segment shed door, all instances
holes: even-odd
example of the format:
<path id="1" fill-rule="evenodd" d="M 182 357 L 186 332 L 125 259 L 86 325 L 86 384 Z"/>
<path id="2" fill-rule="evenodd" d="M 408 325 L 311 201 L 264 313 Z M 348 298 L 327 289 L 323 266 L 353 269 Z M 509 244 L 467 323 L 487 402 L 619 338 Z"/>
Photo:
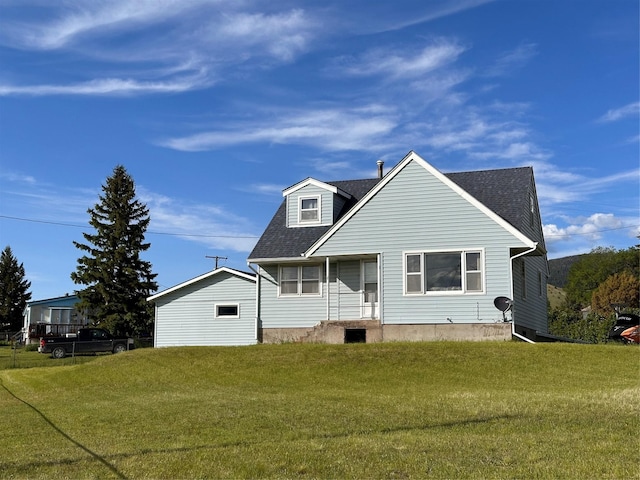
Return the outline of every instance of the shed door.
<path id="1" fill-rule="evenodd" d="M 362 318 L 378 318 L 378 275 L 377 261 L 362 261 L 362 293 Z"/>

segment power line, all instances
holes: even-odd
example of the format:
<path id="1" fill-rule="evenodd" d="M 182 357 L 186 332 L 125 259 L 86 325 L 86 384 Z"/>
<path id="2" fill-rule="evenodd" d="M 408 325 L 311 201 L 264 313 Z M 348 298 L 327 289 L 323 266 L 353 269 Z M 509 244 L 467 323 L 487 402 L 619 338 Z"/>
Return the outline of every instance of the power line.
<path id="1" fill-rule="evenodd" d="M 147 234 L 172 236 L 189 237 L 214 238 L 255 239 L 260 237 L 256 236 L 228 235 L 216 235 L 194 234 L 180 233 L 162 232 L 148 231 Z M 68 223 L 40 220 L 9 216 L 4 215 L 0 215 L 0 218 L 33 223 L 48 224 L 52 225 L 69 227 L 80 228 L 87 228 L 87 225 L 80 225 Z"/>
<path id="2" fill-rule="evenodd" d="M 640 226 L 631 225 L 629 226 L 619 227 L 615 228 L 598 230 L 582 233 L 576 233 L 554 234 L 545 234 L 544 236 L 545 238 L 552 237 L 564 237 L 569 236 L 592 235 L 596 233 L 600 233 L 610 231 L 622 230 L 636 228 L 640 228 Z"/>
<path id="3" fill-rule="evenodd" d="M 146 233 L 157 235 L 179 236 L 186 237 L 217 238 L 237 238 L 252 239 L 259 238 L 259 236 L 224 235 L 216 235 L 194 234 L 163 232 L 149 231 Z M 87 225 L 81 225 L 66 223 L 41 220 L 9 216 L 4 215 L 0 215 L 0 218 L 35 223 L 47 224 L 78 228 L 87 228 Z M 635 228 L 640 228 L 640 226 L 632 225 L 608 229 L 596 230 L 591 232 L 579 233 L 551 234 L 545 234 L 545 238 L 550 237 L 559 237 L 588 235 L 592 235 L 598 233 Z"/>

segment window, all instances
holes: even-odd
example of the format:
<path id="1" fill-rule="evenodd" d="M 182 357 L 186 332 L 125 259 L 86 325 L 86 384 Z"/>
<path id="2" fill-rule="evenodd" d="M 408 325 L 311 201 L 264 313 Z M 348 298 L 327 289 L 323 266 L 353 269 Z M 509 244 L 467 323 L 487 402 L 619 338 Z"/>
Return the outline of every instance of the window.
<path id="1" fill-rule="evenodd" d="M 319 265 L 311 265 L 307 266 L 284 266 L 280 267 L 280 296 L 301 295 L 320 295 L 320 287 L 321 269 Z"/>
<path id="2" fill-rule="evenodd" d="M 422 294 L 436 292 L 469 293 L 483 292 L 483 255 L 481 251 L 455 251 L 451 252 L 439 252 L 411 253 L 405 255 L 405 294 Z"/>
<path id="3" fill-rule="evenodd" d="M 539 297 L 543 297 L 543 273 L 540 271 L 538 271 L 538 293 Z"/>
<path id="4" fill-rule="evenodd" d="M 300 216 L 299 218 L 301 223 L 308 222 L 320 222 L 319 201 L 319 197 L 306 197 L 308 198 L 301 197 L 300 199 L 299 208 Z"/>
<path id="5" fill-rule="evenodd" d="M 363 263 L 363 289 L 365 297 L 365 303 L 377 303 L 378 285 L 378 278 L 377 261 L 367 261 Z"/>
<path id="6" fill-rule="evenodd" d="M 422 262 L 423 254 L 412 254 L 406 256 L 406 293 L 422 293 Z"/>
<path id="7" fill-rule="evenodd" d="M 215 304 L 215 317 L 239 318 L 239 304 Z"/>

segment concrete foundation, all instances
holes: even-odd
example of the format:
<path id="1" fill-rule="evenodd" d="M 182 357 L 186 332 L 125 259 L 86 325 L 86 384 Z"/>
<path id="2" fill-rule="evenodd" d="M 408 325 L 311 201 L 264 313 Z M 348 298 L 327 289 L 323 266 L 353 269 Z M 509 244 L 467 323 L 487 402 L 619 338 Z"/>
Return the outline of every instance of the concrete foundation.
<path id="1" fill-rule="evenodd" d="M 324 321 L 312 328 L 286 328 L 262 329 L 262 343 L 316 343 L 339 344 L 345 343 L 346 334 L 348 329 L 366 330 L 366 343 L 409 341 L 502 341 L 511 340 L 511 323 L 465 324 L 420 324 L 398 325 L 381 325 L 379 321 L 365 320 L 355 320 L 353 321 Z"/>

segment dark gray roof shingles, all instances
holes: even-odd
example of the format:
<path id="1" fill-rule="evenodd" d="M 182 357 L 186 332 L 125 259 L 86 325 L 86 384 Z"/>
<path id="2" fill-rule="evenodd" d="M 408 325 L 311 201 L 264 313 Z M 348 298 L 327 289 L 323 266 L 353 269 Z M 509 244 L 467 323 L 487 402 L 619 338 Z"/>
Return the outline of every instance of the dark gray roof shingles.
<path id="1" fill-rule="evenodd" d="M 528 196 L 521 194 L 528 189 L 532 174 L 531 167 L 463 172 L 444 174 L 451 180 L 516 228 L 519 229 L 522 221 L 522 213 L 527 211 Z M 249 259 L 273 259 L 299 257 L 332 227 L 328 226 L 297 228 L 286 228 L 286 198 L 282 203 L 249 256 Z M 353 195 L 340 212 L 339 219 L 345 214 L 381 180 L 375 178 L 358 180 L 325 182 Z"/>

